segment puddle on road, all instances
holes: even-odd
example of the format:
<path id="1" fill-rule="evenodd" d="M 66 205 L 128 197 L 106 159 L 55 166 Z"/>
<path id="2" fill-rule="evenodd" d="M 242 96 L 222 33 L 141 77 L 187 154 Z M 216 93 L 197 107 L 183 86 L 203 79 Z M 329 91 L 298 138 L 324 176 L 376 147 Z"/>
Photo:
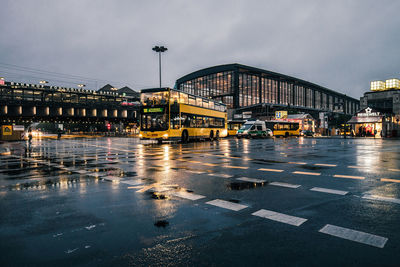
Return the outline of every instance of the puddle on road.
<path id="1" fill-rule="evenodd" d="M 230 182 L 232 183 L 228 184 L 228 188 L 232 190 L 239 190 L 252 189 L 260 187 L 263 187 L 269 183 L 267 182 L 256 183 L 252 182 L 239 181 L 235 182 Z"/>

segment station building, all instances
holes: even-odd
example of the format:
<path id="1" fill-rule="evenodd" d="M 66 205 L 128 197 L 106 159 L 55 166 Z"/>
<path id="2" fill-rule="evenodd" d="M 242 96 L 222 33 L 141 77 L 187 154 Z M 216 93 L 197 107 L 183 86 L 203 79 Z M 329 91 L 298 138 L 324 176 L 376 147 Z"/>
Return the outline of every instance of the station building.
<path id="1" fill-rule="evenodd" d="M 268 119 L 274 117 L 276 111 L 281 110 L 287 110 L 291 113 L 308 113 L 317 119 L 321 117 L 321 113 L 352 115 L 360 108 L 360 104 L 359 100 L 353 98 L 332 90 L 313 83 L 279 73 L 239 64 L 229 64 L 211 67 L 193 72 L 178 79 L 176 83 L 176 88 L 189 93 L 206 97 L 218 100 L 226 104 L 228 108 L 228 119 L 239 119 L 245 117 L 241 114 L 246 114 L 247 117 L 250 112 L 252 118 L 263 118 Z"/>

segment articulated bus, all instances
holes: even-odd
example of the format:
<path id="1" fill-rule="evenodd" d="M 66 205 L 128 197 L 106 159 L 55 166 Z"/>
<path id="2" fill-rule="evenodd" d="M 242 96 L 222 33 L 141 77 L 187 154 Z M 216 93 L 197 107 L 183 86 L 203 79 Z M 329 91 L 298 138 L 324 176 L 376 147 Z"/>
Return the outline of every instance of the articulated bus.
<path id="1" fill-rule="evenodd" d="M 298 122 L 278 121 L 266 121 L 266 126 L 273 131 L 274 136 L 283 136 L 287 137 L 292 136 L 299 136 L 300 134 L 300 129 L 299 124 Z"/>
<path id="2" fill-rule="evenodd" d="M 157 88 L 153 89 L 145 89 L 141 90 L 141 98 L 140 117 L 141 123 L 139 137 L 142 139 L 150 139 L 157 140 L 160 144 L 164 140 L 172 140 L 181 141 L 185 143 L 192 139 L 208 138 L 212 140 L 227 136 L 227 118 L 226 105 L 210 99 L 189 94 L 170 88 Z"/>

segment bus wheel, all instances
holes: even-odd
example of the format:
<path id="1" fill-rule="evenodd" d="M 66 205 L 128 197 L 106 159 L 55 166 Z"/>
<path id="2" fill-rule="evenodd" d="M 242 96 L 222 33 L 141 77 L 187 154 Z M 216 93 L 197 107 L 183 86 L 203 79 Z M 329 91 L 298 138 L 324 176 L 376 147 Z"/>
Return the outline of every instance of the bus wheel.
<path id="1" fill-rule="evenodd" d="M 218 140 L 219 140 L 219 130 L 217 130 L 215 139 Z"/>
<path id="2" fill-rule="evenodd" d="M 214 138 L 214 134 L 213 130 L 211 130 L 209 135 L 209 139 L 212 141 Z"/>
<path id="3" fill-rule="evenodd" d="M 181 139 L 182 143 L 187 143 L 189 138 L 188 133 L 185 129 L 182 133 Z"/>
<path id="4" fill-rule="evenodd" d="M 286 139 L 288 136 L 289 138 L 289 133 L 287 131 L 285 134 Z"/>

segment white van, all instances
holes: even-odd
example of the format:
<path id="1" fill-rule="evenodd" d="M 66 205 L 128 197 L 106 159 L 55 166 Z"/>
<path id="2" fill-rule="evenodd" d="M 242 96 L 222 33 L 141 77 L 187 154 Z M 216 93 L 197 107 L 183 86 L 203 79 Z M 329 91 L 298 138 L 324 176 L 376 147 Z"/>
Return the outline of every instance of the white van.
<path id="1" fill-rule="evenodd" d="M 266 127 L 265 121 L 256 120 L 254 121 L 248 121 L 238 130 L 236 135 L 239 139 L 243 137 L 250 138 L 263 138 L 271 136 L 273 136 L 273 134 L 271 130 L 267 128 Z"/>

